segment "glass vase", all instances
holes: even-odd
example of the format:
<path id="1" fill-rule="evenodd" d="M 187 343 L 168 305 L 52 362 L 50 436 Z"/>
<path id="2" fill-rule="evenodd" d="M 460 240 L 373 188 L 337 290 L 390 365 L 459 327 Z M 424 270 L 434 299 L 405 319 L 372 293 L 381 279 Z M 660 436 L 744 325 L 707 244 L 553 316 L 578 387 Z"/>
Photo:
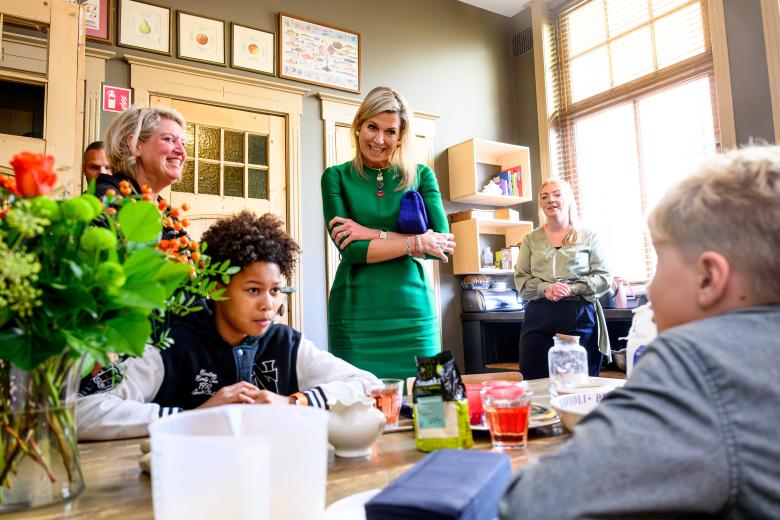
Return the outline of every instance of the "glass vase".
<path id="1" fill-rule="evenodd" d="M 78 388 L 81 360 L 64 354 L 48 359 L 29 372 L 0 360 L 0 439 L 2 443 L 0 451 L 0 513 L 41 507 L 72 499 L 84 490 L 84 481 L 79 462 L 74 409 Z"/>

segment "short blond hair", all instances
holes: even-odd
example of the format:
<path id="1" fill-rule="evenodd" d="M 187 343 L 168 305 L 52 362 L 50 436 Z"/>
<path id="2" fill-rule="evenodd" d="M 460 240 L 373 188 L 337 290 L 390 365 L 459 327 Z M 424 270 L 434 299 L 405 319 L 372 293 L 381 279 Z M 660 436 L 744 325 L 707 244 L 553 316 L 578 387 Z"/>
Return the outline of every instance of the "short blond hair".
<path id="1" fill-rule="evenodd" d="M 139 141 L 146 141 L 158 127 L 161 120 L 166 119 L 176 122 L 184 129 L 186 124 L 182 115 L 174 109 L 158 107 L 148 107 L 130 106 L 112 121 L 106 132 L 105 140 L 106 154 L 112 172 L 119 173 L 131 178 L 135 178 L 135 172 L 137 161 L 133 151 Z M 128 136 L 132 138 L 128 144 Z"/>
<path id="2" fill-rule="evenodd" d="M 571 187 L 569 183 L 562 179 L 556 178 L 551 178 L 541 184 L 537 194 L 537 199 L 540 218 L 540 225 L 544 226 L 548 220 L 542 209 L 541 200 L 542 190 L 547 186 L 554 183 L 559 189 L 569 208 L 568 213 L 570 229 L 563 241 L 563 245 L 573 245 L 578 243 L 579 237 L 579 219 L 577 203 Z"/>
<path id="3" fill-rule="evenodd" d="M 750 146 L 712 157 L 701 164 L 690 177 L 685 179 L 667 193 L 649 216 L 648 224 L 654 242 L 669 242 L 678 246 L 687 258 L 694 258 L 704 251 L 715 251 L 726 257 L 731 267 L 742 275 L 748 283 L 751 296 L 759 303 L 780 303 L 780 204 L 780 146 Z"/>
<path id="4" fill-rule="evenodd" d="M 364 163 L 358 141 L 358 136 L 361 128 L 365 121 L 382 113 L 395 113 L 399 115 L 400 123 L 397 146 L 390 159 L 391 166 L 398 168 L 401 180 L 397 190 L 407 190 L 415 187 L 417 180 L 417 164 L 414 159 L 411 128 L 413 114 L 404 97 L 395 89 L 385 86 L 379 86 L 370 91 L 360 106 L 351 125 L 353 142 L 356 152 L 353 164 L 359 175 L 365 176 Z"/>

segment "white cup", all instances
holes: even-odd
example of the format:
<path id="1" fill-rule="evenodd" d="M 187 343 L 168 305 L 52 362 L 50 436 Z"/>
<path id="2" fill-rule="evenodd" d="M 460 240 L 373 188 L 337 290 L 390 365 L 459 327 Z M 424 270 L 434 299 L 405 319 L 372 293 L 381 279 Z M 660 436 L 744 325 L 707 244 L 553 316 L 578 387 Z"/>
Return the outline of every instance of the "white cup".
<path id="1" fill-rule="evenodd" d="M 327 413 L 316 408 L 280 405 L 230 405 L 186 412 L 161 419 L 149 426 L 152 448 L 152 486 L 155 518 L 161 520 L 186 518 L 190 520 L 220 518 L 266 520 L 281 518 L 293 520 L 320 519 L 324 514 L 327 465 Z M 305 489 L 305 500 L 301 500 L 301 491 Z"/>

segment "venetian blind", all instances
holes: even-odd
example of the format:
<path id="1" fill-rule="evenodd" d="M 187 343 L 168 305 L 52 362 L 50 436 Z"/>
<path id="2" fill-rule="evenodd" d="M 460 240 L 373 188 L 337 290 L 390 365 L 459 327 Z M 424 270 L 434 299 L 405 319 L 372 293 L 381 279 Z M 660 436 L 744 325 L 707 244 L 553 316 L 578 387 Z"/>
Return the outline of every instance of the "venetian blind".
<path id="1" fill-rule="evenodd" d="M 566 6 L 557 13 L 551 44 L 555 112 L 553 120 L 557 153 L 557 174 L 571 183 L 585 224 L 598 230 L 606 240 L 612 273 L 634 281 L 645 281 L 653 274 L 655 259 L 646 229 L 647 214 L 671 185 L 686 175 L 703 156 L 718 149 L 719 134 L 706 0 L 584 0 Z"/>

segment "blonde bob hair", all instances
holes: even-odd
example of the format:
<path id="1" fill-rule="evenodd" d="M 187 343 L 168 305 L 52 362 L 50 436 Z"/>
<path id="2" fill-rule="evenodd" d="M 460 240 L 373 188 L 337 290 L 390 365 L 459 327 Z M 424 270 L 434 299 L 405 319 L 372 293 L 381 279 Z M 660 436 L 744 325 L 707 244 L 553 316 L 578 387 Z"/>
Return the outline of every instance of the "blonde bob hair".
<path id="1" fill-rule="evenodd" d="M 404 191 L 415 187 L 417 180 L 417 164 L 413 156 L 410 127 L 412 114 L 408 104 L 403 96 L 395 89 L 385 86 L 379 86 L 370 91 L 360 106 L 351 125 L 353 142 L 356 152 L 353 165 L 358 174 L 365 177 L 365 167 L 358 140 L 359 132 L 366 121 L 382 113 L 395 113 L 399 115 L 400 123 L 397 146 L 390 158 L 390 166 L 398 170 L 397 175 L 401 179 L 397 190 Z"/>
<path id="2" fill-rule="evenodd" d="M 563 245 L 573 245 L 577 243 L 579 239 L 579 220 L 577 204 L 571 187 L 569 183 L 562 179 L 556 178 L 552 178 L 542 183 L 537 193 L 540 219 L 540 225 L 543 226 L 549 223 L 547 217 L 542 209 L 542 202 L 541 198 L 543 189 L 550 184 L 556 185 L 561 192 L 561 195 L 568 205 L 568 215 L 570 227 L 569 231 L 563 241 Z"/>
<path id="3" fill-rule="evenodd" d="M 154 133 L 163 119 L 171 120 L 179 124 L 184 130 L 186 124 L 182 115 L 174 109 L 155 107 L 145 107 L 131 106 L 114 119 L 106 131 L 105 144 L 107 158 L 112 172 L 122 174 L 134 179 L 137 166 L 137 160 L 134 151 L 139 141 L 144 142 Z"/>
<path id="4" fill-rule="evenodd" d="M 690 260 L 705 251 L 716 251 L 725 257 L 733 269 L 745 277 L 753 298 L 759 303 L 780 303 L 780 277 L 778 273 L 778 253 L 780 249 L 780 145 L 767 146 L 751 146 L 714 156 L 701 164 L 690 177 L 686 178 L 668 192 L 650 214 L 648 224 L 653 241 L 670 243 L 679 246 L 682 254 Z"/>

